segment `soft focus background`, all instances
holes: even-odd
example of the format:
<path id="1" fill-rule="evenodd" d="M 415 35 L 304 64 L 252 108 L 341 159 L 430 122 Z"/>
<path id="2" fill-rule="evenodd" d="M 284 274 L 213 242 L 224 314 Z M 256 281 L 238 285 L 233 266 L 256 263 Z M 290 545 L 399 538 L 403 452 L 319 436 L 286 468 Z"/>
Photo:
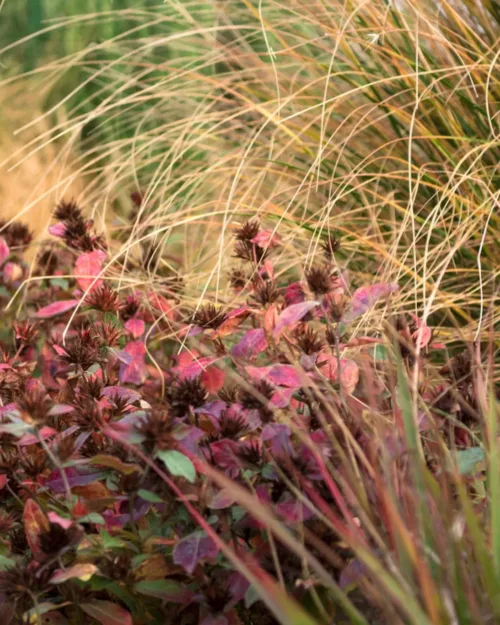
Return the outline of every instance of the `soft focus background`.
<path id="1" fill-rule="evenodd" d="M 234 224 L 256 214 L 281 231 L 289 268 L 310 264 L 318 245 L 332 229 L 344 237 L 340 264 L 348 263 L 355 285 L 376 278 L 402 284 L 400 304 L 441 325 L 444 333 L 476 337 L 496 295 L 498 268 L 499 131 L 498 5 L 473 0 L 413 3 L 385 1 L 228 0 L 211 2 L 131 0 L 5 0 L 0 13 L 1 69 L 0 185 L 3 217 L 22 216 L 43 233 L 56 200 L 74 196 L 106 229 L 115 244 L 118 265 L 144 237 L 161 252 L 138 280 L 154 281 L 162 267 L 182 271 L 192 297 L 224 293 L 226 261 Z M 144 198 L 140 211 L 136 210 L 132 195 Z"/>

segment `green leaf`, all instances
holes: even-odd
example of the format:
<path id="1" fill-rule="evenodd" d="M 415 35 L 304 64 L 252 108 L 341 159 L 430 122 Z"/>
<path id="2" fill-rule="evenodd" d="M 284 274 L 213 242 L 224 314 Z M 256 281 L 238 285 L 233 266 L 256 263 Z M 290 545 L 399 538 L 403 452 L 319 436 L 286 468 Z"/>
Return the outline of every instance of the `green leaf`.
<path id="1" fill-rule="evenodd" d="M 0 555 L 0 571 L 4 571 L 9 569 L 15 566 L 15 562 L 11 559 L 2 555 Z"/>
<path id="2" fill-rule="evenodd" d="M 175 450 L 166 450 L 157 452 L 157 457 L 164 462 L 171 474 L 175 476 L 183 477 L 191 483 L 194 483 L 196 476 L 196 471 L 194 465 L 188 457 L 181 453 Z"/>
<path id="3" fill-rule="evenodd" d="M 110 549 L 118 547 L 119 548 L 124 548 L 125 544 L 122 540 L 116 537 L 112 536 L 106 531 L 101 531 L 100 535 L 102 536 L 103 545 L 105 549 Z"/>
<path id="4" fill-rule="evenodd" d="M 164 500 L 155 493 L 144 489 L 139 489 L 137 493 L 138 496 L 142 499 L 149 502 L 154 503 L 162 503 Z"/>
<path id="5" fill-rule="evenodd" d="M 480 447 L 474 447 L 464 450 L 460 450 L 456 452 L 457 463 L 457 467 L 460 474 L 465 475 L 473 473 L 478 463 L 485 462 L 485 451 Z"/>
<path id="6" fill-rule="evenodd" d="M 79 524 L 80 523 L 91 523 L 103 525 L 106 525 L 105 519 L 98 513 L 94 512 L 92 512 L 78 519 Z"/>
<path id="7" fill-rule="evenodd" d="M 159 599 L 170 600 L 175 600 L 180 601 L 184 596 L 188 597 L 191 593 L 187 588 L 185 584 L 180 584 L 177 582 L 169 580 L 144 580 L 135 584 L 134 588 L 138 593 Z"/>
<path id="8" fill-rule="evenodd" d="M 51 286 L 61 287 L 61 288 L 65 290 L 69 289 L 69 283 L 67 279 L 63 278 L 51 278 L 49 282 L 50 282 Z"/>

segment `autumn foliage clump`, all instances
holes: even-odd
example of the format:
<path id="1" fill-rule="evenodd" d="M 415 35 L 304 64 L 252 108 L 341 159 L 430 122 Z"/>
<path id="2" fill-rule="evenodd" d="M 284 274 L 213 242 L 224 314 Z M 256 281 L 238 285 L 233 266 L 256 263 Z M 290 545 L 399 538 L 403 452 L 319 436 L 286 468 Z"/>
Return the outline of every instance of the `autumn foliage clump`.
<path id="1" fill-rule="evenodd" d="M 58 206 L 51 241 L 40 251 L 34 271 L 23 263 L 22 250 L 31 241 L 27 229 L 11 227 L 0 241 L 1 300 L 0 429 L 0 618 L 1 623 L 210 625 L 494 622 L 500 611 L 494 587 L 500 577 L 497 509 L 490 496 L 498 481 L 495 390 L 488 375 L 491 352 L 483 345 L 444 346 L 427 323 L 414 314 L 391 310 L 397 283 L 351 284 L 347 270 L 335 259 L 342 241 L 330 234 L 313 264 L 298 275 L 278 264 L 279 236 L 255 220 L 235 226 L 234 266 L 228 274 L 228 295 L 195 307 L 184 303 L 182 288 L 160 292 L 128 287 L 115 276 L 104 240 L 73 202 Z M 364 314 L 377 309 L 379 322 L 367 335 L 360 331 Z"/>

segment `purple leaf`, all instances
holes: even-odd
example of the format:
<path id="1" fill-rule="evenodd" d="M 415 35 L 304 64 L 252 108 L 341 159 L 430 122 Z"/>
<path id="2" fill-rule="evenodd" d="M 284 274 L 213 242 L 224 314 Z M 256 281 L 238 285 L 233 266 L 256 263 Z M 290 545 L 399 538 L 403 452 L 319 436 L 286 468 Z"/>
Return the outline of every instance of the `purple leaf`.
<path id="1" fill-rule="evenodd" d="M 244 358 L 249 359 L 253 357 L 266 349 L 267 345 L 268 345 L 264 330 L 261 328 L 249 330 L 233 348 L 232 351 L 232 355 L 236 358 Z"/>
<path id="2" fill-rule="evenodd" d="M 339 587 L 343 590 L 350 588 L 358 583 L 366 573 L 366 568 L 362 562 L 357 559 L 353 559 L 344 567 L 340 575 L 339 583 Z"/>
<path id="3" fill-rule="evenodd" d="M 207 506 L 212 509 L 219 510 L 227 508 L 234 504 L 235 500 L 229 489 L 222 489 L 211 498 Z"/>
<path id="4" fill-rule="evenodd" d="M 286 455 L 292 455 L 292 449 L 290 440 L 291 432 L 290 428 L 285 424 L 268 424 L 263 428 L 262 435 L 262 441 L 271 441 L 271 451 L 275 456 Z"/>
<path id="5" fill-rule="evenodd" d="M 174 435 L 179 444 L 180 451 L 184 451 L 190 454 L 196 454 L 198 450 L 198 443 L 206 435 L 204 431 L 194 426 L 184 425 L 181 429 L 177 430 Z"/>
<path id="6" fill-rule="evenodd" d="M 177 543 L 173 551 L 173 561 L 184 568 L 188 574 L 192 574 L 198 563 L 203 560 L 215 560 L 219 551 L 219 549 L 215 542 L 202 531 L 198 531 L 189 535 L 181 541 Z"/>
<path id="7" fill-rule="evenodd" d="M 74 308 L 78 305 L 79 301 L 80 300 L 74 299 L 70 300 L 62 301 L 55 302 L 44 307 L 37 311 L 35 315 L 37 318 L 46 319 L 54 317 L 65 313 Z"/>
<path id="8" fill-rule="evenodd" d="M 380 299 L 388 296 L 399 289 L 399 286 L 395 283 L 380 283 L 365 287 L 361 287 L 354 292 L 349 308 L 344 315 L 342 319 L 343 323 L 349 323 L 367 311 Z"/>
<path id="9" fill-rule="evenodd" d="M 216 418 L 220 418 L 222 413 L 226 408 L 226 403 L 220 400 L 215 400 L 205 404 L 199 408 L 197 408 L 193 411 L 197 414 L 205 414 Z"/>
<path id="10" fill-rule="evenodd" d="M 235 571 L 229 576 L 228 581 L 228 589 L 231 593 L 231 600 L 228 606 L 233 606 L 244 597 L 251 583 L 239 572 Z"/>
<path id="11" fill-rule="evenodd" d="M 289 501 L 284 501 L 276 504 L 275 509 L 278 514 L 283 517 L 286 522 L 291 523 L 301 523 L 312 518 L 314 516 L 310 508 L 305 505 L 301 502 L 292 499 Z"/>
<path id="12" fill-rule="evenodd" d="M 132 356 L 132 361 L 128 364 L 121 363 L 119 377 L 122 384 L 128 383 L 136 385 L 142 385 L 147 377 L 147 371 L 145 361 L 145 356 L 146 350 L 144 344 L 140 341 L 135 341 L 127 344 L 124 350 L 128 355 Z"/>
<path id="13" fill-rule="evenodd" d="M 65 473 L 70 487 L 79 486 L 84 486 L 95 482 L 105 478 L 107 474 L 101 471 L 95 472 L 84 471 L 73 467 L 65 468 Z M 65 488 L 63 480 L 59 469 L 55 469 L 44 484 L 54 492 L 64 492 Z"/>
<path id="14" fill-rule="evenodd" d="M 318 306 L 318 302 L 314 301 L 306 301 L 294 304 L 293 304 L 282 311 L 279 317 L 272 336 L 277 337 L 284 329 L 292 326 L 302 319 L 305 315 Z"/>

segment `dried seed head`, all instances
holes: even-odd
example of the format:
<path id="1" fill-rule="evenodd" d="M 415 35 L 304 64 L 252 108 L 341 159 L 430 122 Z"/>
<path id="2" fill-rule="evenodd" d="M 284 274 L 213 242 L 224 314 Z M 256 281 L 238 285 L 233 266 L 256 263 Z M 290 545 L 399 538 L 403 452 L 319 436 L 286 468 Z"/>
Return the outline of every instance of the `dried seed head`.
<path id="1" fill-rule="evenodd" d="M 207 392 L 199 377 L 195 378 L 182 380 L 172 385 L 166 392 L 166 398 L 172 416 L 182 418 L 188 413 L 190 408 L 198 408 L 204 405 L 208 396 Z"/>
<path id="2" fill-rule="evenodd" d="M 126 299 L 120 310 L 120 313 L 123 320 L 126 321 L 135 316 L 139 312 L 140 308 L 140 302 L 138 298 L 134 295 L 129 295 Z"/>
<path id="3" fill-rule="evenodd" d="M 28 246 L 33 239 L 33 234 L 25 224 L 17 222 L 11 223 L 5 226 L 6 222 L 2 220 L 0 223 L 0 237 L 3 237 L 10 249 L 22 249 Z"/>
<path id="4" fill-rule="evenodd" d="M 35 340 L 37 336 L 38 332 L 38 324 L 32 322 L 28 320 L 18 321 L 13 323 L 13 327 L 15 335 L 16 345 L 18 349 L 21 345 L 26 346 L 32 344 Z"/>
<path id="5" fill-rule="evenodd" d="M 227 318 L 227 314 L 220 309 L 209 303 L 208 305 L 201 307 L 193 314 L 192 321 L 194 324 L 206 329 L 218 329 Z"/>
<path id="6" fill-rule="evenodd" d="M 82 211 L 74 200 L 69 201 L 61 200 L 57 206 L 54 214 L 55 218 L 61 221 L 74 221 L 83 220 Z"/>
<path id="7" fill-rule="evenodd" d="M 302 324 L 295 330 L 294 335 L 297 345 L 302 352 L 307 355 L 312 355 L 322 350 L 324 344 L 323 341 L 320 337 L 318 332 L 304 324 Z"/>
<path id="8" fill-rule="evenodd" d="M 104 312 L 117 312 L 122 306 L 122 304 L 117 293 L 111 288 L 107 282 L 104 282 L 96 288 L 89 292 L 85 299 L 85 303 L 92 308 Z"/>
<path id="9" fill-rule="evenodd" d="M 273 281 L 264 281 L 266 282 L 261 282 L 256 285 L 254 293 L 250 297 L 254 302 L 261 306 L 266 306 L 277 301 L 280 296 L 280 292 Z"/>
<path id="10" fill-rule="evenodd" d="M 222 414 L 222 415 L 219 421 L 220 435 L 225 438 L 236 440 L 248 432 L 248 423 L 246 419 L 243 415 L 228 415 L 227 411 Z"/>
<path id="11" fill-rule="evenodd" d="M 246 221 L 240 228 L 235 230 L 235 236 L 237 241 L 244 242 L 250 242 L 256 237 L 259 232 L 260 228 L 260 222 L 256 219 Z"/>
<path id="12" fill-rule="evenodd" d="M 306 274 L 307 283 L 311 291 L 317 296 L 321 296 L 327 294 L 332 288 L 332 277 L 330 268 L 326 267 L 312 267 Z"/>
<path id="13" fill-rule="evenodd" d="M 328 260 L 332 260 L 334 256 L 335 252 L 339 250 L 341 246 L 341 241 L 336 232 L 331 232 L 333 233 L 328 233 L 327 239 L 321 246 L 323 250 L 325 258 Z"/>
<path id="14" fill-rule="evenodd" d="M 238 292 L 244 289 L 248 282 L 248 278 L 246 272 L 242 269 L 233 269 L 229 276 L 229 284 L 234 290 Z"/>
<path id="15" fill-rule="evenodd" d="M 156 409 L 146 416 L 138 425 L 136 429 L 144 438 L 143 445 L 147 453 L 152 453 L 156 449 L 167 449 L 173 446 L 175 442 L 172 435 L 173 425 L 172 419 L 166 410 Z"/>

